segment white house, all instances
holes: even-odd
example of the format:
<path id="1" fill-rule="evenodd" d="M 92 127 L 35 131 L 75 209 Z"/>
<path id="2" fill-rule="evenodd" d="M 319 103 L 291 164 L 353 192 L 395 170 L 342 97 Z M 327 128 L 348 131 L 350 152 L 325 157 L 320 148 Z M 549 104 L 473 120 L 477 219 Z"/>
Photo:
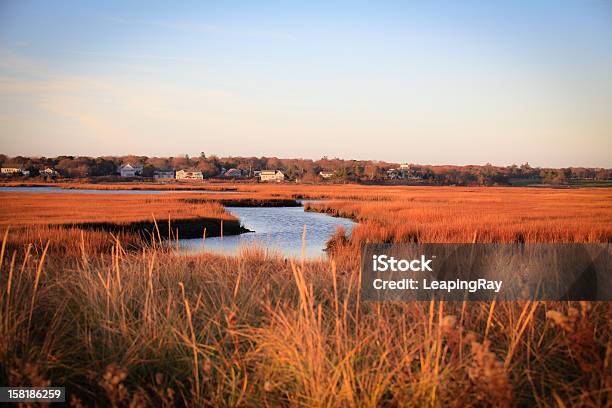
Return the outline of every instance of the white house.
<path id="1" fill-rule="evenodd" d="M 236 168 L 233 168 L 228 170 L 224 173 L 224 177 L 231 178 L 241 178 L 242 176 L 242 172 L 241 170 Z"/>
<path id="2" fill-rule="evenodd" d="M 334 173 L 329 171 L 322 171 L 318 174 L 324 179 L 331 179 L 334 175 Z"/>
<path id="3" fill-rule="evenodd" d="M 404 178 L 404 174 L 403 172 L 393 168 L 387 170 L 387 176 L 391 179 L 402 179 Z"/>
<path id="4" fill-rule="evenodd" d="M 27 175 L 22 168 L 10 167 L 3 167 L 0 169 L 0 173 L 3 175 L 20 175 L 24 174 Z"/>
<path id="5" fill-rule="evenodd" d="M 155 170 L 154 173 L 154 179 L 173 179 L 175 178 L 175 174 L 174 170 Z"/>
<path id="6" fill-rule="evenodd" d="M 59 176 L 59 174 L 56 170 L 47 167 L 42 171 L 40 171 L 40 174 L 47 177 L 54 178 Z"/>
<path id="7" fill-rule="evenodd" d="M 192 179 L 201 180 L 203 179 L 203 175 L 201 171 L 196 171 L 180 170 L 176 172 L 176 179 Z"/>
<path id="8" fill-rule="evenodd" d="M 285 177 L 285 175 L 279 170 L 262 170 L 259 175 L 260 179 L 260 181 L 274 181 L 279 182 L 284 181 Z"/>
<path id="9" fill-rule="evenodd" d="M 400 170 L 405 170 L 410 169 L 410 164 L 406 163 L 402 163 L 404 164 L 400 164 Z"/>
<path id="10" fill-rule="evenodd" d="M 133 165 L 129 163 L 122 165 L 119 169 L 119 170 L 121 177 L 130 177 L 139 176 L 142 174 L 143 166 L 139 165 Z"/>

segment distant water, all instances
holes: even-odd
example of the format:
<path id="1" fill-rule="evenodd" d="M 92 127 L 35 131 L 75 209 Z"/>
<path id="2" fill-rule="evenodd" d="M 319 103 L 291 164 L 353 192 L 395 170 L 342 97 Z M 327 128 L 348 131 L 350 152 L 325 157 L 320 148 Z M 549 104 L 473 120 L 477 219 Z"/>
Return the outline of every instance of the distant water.
<path id="1" fill-rule="evenodd" d="M 240 193 L 236 191 L 200 190 L 137 190 L 115 189 L 66 189 L 58 187 L 20 187 L 0 186 L 0 192 L 11 192 L 34 193 L 60 193 L 93 194 L 153 194 L 176 193 L 204 193 L 227 194 L 233 194 Z"/>
<path id="2" fill-rule="evenodd" d="M 207 251 L 228 254 L 237 254 L 242 247 L 254 244 L 280 253 L 286 257 L 301 258 L 303 229 L 306 224 L 306 241 L 305 256 L 310 259 L 322 258 L 326 256 L 324 250 L 326 243 L 340 225 L 350 234 L 355 223 L 349 219 L 333 217 L 321 213 L 311 212 L 305 212 L 303 207 L 236 207 L 227 209 L 239 218 L 243 226 L 255 232 L 232 236 L 208 238 L 204 241 L 200 239 L 191 239 L 179 240 L 179 247 L 188 252 Z"/>
<path id="3" fill-rule="evenodd" d="M 239 218 L 243 226 L 254 232 L 231 236 L 207 238 L 204 242 L 200 239 L 189 239 L 179 240 L 179 247 L 188 252 L 207 251 L 228 254 L 237 254 L 242 247 L 254 244 L 270 249 L 287 257 L 301 258 L 303 229 L 306 224 L 306 241 L 305 256 L 311 259 L 322 258 L 326 256 L 324 250 L 326 243 L 335 232 L 337 227 L 342 226 L 349 235 L 355 223 L 349 219 L 329 216 L 325 214 L 313 212 L 305 212 L 303 207 L 233 207 L 226 209 Z M 63 189 L 59 187 L 5 187 L 0 187 L 0 192 L 45 193 L 108 194 L 151 194 L 174 193 L 205 193 L 232 194 L 238 191 L 192 190 L 132 190 L 110 189 L 101 190 L 91 189 Z M 320 200 L 299 200 L 303 204 Z"/>

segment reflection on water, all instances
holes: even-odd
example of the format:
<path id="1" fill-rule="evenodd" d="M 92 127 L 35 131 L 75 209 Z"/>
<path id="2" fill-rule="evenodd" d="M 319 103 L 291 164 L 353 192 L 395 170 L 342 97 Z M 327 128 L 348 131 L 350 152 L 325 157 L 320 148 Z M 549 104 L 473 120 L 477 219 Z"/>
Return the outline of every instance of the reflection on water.
<path id="1" fill-rule="evenodd" d="M 255 232 L 232 236 L 208 238 L 204 241 L 200 239 L 179 240 L 179 244 L 185 251 L 211 251 L 219 253 L 232 254 L 238 253 L 241 247 L 255 244 L 278 252 L 287 257 L 300 258 L 302 249 L 302 238 L 304 225 L 306 225 L 306 241 L 305 256 L 312 259 L 325 257 L 324 249 L 326 242 L 335 231 L 338 226 L 344 227 L 347 233 L 351 232 L 354 222 L 348 219 L 332 217 L 324 214 L 304 211 L 302 207 L 275 207 L 241 208 L 228 209 L 234 214 L 240 218 L 242 225 Z"/>

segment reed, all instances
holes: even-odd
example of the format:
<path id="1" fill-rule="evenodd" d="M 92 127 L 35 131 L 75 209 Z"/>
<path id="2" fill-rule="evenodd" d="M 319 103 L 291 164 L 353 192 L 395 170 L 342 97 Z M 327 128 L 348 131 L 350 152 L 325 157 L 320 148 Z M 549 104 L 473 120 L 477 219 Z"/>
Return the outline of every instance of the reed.
<path id="1" fill-rule="evenodd" d="M 557 396 L 569 405 L 604 406 L 609 388 L 610 314 L 608 303 L 592 303 L 581 313 L 574 313 L 583 306 L 566 302 L 499 302 L 493 309 L 490 304 L 457 302 L 365 303 L 358 301 L 358 270 L 323 262 L 294 263 L 254 253 L 233 257 L 205 255 L 187 256 L 159 249 L 134 254 L 116 249 L 113 257 L 92 259 L 88 266 L 65 267 L 50 255 L 44 264 L 40 253 L 26 258 L 22 269 L 5 257 L 0 282 L 7 289 L 2 290 L 2 336 L 0 382 L 15 385 L 34 385 L 45 382 L 66 385 L 74 397 L 86 405 L 96 401 L 118 407 L 140 401 L 149 406 L 224 406 L 228 405 L 367 406 L 415 404 L 431 406 L 504 404 L 517 405 L 553 404 Z M 25 257 L 26 248 L 15 259 Z"/>
<path id="2" fill-rule="evenodd" d="M 224 208 L 221 204 L 213 201 L 193 203 L 184 200 L 186 194 L 180 196 L 176 194 L 128 195 L 107 194 L 33 193 L 10 193 L 0 192 L 0 199 L 2 203 L 0 210 L 0 226 L 13 225 L 56 225 L 103 222 L 124 223 L 153 220 L 153 218 L 161 220 L 169 219 L 209 218 L 213 219 L 236 220 Z"/>
<path id="3" fill-rule="evenodd" d="M 311 204 L 313 210 L 337 212 L 362 221 L 351 237 L 340 231 L 333 240 L 336 255 L 329 261 L 289 261 L 261 246 L 244 247 L 238 256 L 178 253 L 172 246 L 160 246 L 143 239 L 138 246 L 129 246 L 130 235 L 111 236 L 99 232 L 31 225 L 24 229 L 4 228 L 0 256 L 0 383 L 15 386 L 66 386 L 72 406 L 435 406 L 605 406 L 610 403 L 611 311 L 609 303 L 567 302 L 360 302 L 357 243 L 369 240 L 403 241 L 416 238 L 420 242 L 513 240 L 520 231 L 526 241 L 556 242 L 565 240 L 610 242 L 610 205 L 605 192 L 542 192 L 468 191 L 400 191 L 379 192 L 350 187 L 337 194 L 362 195 L 363 200 Z M 283 194 L 274 187 L 261 187 L 261 194 Z M 315 192 L 307 189 L 300 194 L 334 194 L 331 190 Z M 51 249 L 55 246 L 73 255 Z"/>
<path id="4" fill-rule="evenodd" d="M 50 243 L 50 250 L 64 253 L 68 258 L 81 257 L 85 254 L 96 254 L 107 253 L 118 237 L 126 248 L 133 250 L 152 242 L 157 245 L 166 240 L 172 241 L 178 238 L 197 238 L 202 237 L 206 228 L 208 236 L 229 235 L 244 232 L 237 218 L 228 213 L 219 202 L 211 201 L 193 203 L 175 195 L 116 195 L 37 193 L 0 193 L 3 204 L 0 208 L 0 233 L 12 227 L 16 232 L 10 235 L 8 246 L 13 249 L 31 243 L 39 250 L 43 249 L 46 243 Z"/>

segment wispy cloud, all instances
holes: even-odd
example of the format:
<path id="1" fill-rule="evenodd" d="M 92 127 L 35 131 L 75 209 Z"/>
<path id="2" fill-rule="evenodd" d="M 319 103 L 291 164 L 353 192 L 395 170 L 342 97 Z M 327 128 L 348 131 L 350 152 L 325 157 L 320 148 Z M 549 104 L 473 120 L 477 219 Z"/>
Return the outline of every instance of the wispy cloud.
<path id="1" fill-rule="evenodd" d="M 12 49 L 0 47 L 0 70 L 9 70 L 14 72 L 18 72 L 22 74 L 33 75 L 37 76 L 43 74 L 43 72 L 40 68 L 40 66 L 33 61 L 14 52 Z"/>
<path id="2" fill-rule="evenodd" d="M 78 134 L 93 140 L 103 140 L 108 146 L 120 146 L 145 131 L 150 135 L 156 133 L 156 127 L 181 126 L 189 130 L 200 126 L 204 108 L 208 106 L 235 106 L 240 103 L 240 97 L 230 92 L 185 86 L 169 81 L 144 82 L 101 75 L 79 75 L 53 72 L 41 62 L 32 60 L 5 49 L 0 51 L 3 57 L 0 66 L 0 109 L 2 126 L 0 134 L 18 134 L 43 123 L 54 123 L 55 127 L 48 130 L 52 132 Z"/>
<path id="3" fill-rule="evenodd" d="M 147 54 L 134 54 L 130 55 L 124 54 L 116 54 L 93 51 L 81 51 L 67 50 L 66 53 L 77 55 L 86 56 L 99 57 L 108 59 L 123 60 L 150 60 L 161 61 L 184 62 L 190 63 L 199 62 L 205 62 L 208 60 L 204 58 L 159 55 Z"/>
<path id="4" fill-rule="evenodd" d="M 162 28 L 184 32 L 210 34 L 251 38 L 273 39 L 280 40 L 291 40 L 296 39 L 294 35 L 289 33 L 266 29 L 251 29 L 245 30 L 232 27 L 228 27 L 212 24 L 199 22 L 177 21 L 146 20 L 140 19 L 129 19 L 117 17 L 108 17 L 105 19 L 116 24 L 138 25 L 142 25 Z"/>

